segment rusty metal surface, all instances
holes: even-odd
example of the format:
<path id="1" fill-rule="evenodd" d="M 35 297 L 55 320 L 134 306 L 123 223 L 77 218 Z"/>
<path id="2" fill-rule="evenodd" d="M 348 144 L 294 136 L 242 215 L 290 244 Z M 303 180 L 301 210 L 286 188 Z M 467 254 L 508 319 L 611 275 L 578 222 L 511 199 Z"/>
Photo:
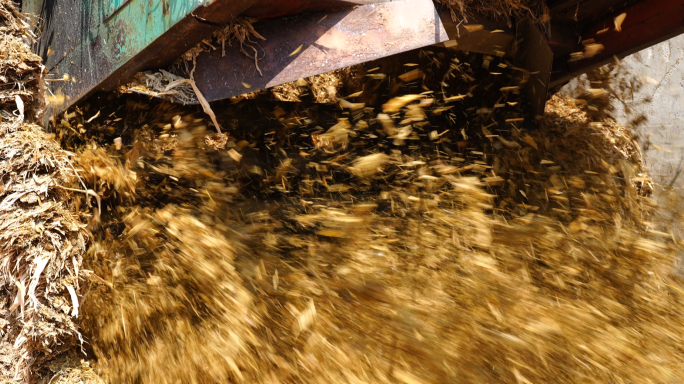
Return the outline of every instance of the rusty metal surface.
<path id="1" fill-rule="evenodd" d="M 493 55 L 515 53 L 515 32 L 504 23 L 473 16 L 468 25 L 453 22 L 448 11 L 437 12 L 431 0 L 102 0 L 30 0 L 26 5 L 39 10 L 45 26 L 37 49 L 53 76 L 71 75 L 73 82 L 50 82 L 52 93 L 62 92 L 68 97 L 63 109 L 98 90 L 110 90 L 127 81 L 138 71 L 166 66 L 221 25 L 239 14 L 267 19 L 260 22 L 259 31 L 269 39 L 261 44 L 259 67 L 263 70 L 263 77 L 257 72 L 253 61 L 236 49 L 227 50 L 224 58 L 219 50 L 200 55 L 195 79 L 208 100 L 217 100 L 257 89 L 264 88 L 416 48 L 446 42 L 445 46 Z M 555 55 L 552 86 L 565 82 L 569 78 L 612 59 L 613 55 L 621 57 L 684 31 L 684 0 L 644 0 L 626 10 L 630 15 L 623 25 L 624 31 L 619 34 L 611 30 L 597 38 L 594 33 L 612 22 L 613 15 L 584 29 L 581 23 L 622 4 L 632 4 L 635 0 L 613 1 L 564 0 L 551 2 L 552 24 L 547 37 Z M 582 38 L 595 37 L 607 47 L 603 53 L 591 59 L 568 64 L 567 56 L 578 48 L 576 31 L 583 31 Z M 545 50 L 540 59 L 527 60 L 522 66 L 546 71 L 548 56 Z M 530 87 L 534 95 L 546 93 L 536 85 Z M 539 52 L 545 47 L 539 44 L 524 50 Z M 578 13 L 578 21 L 568 15 L 573 6 Z M 539 86 L 549 83 L 544 79 L 536 79 Z M 290 56 L 300 46 L 302 51 Z"/>
<path id="2" fill-rule="evenodd" d="M 574 28 L 574 25 L 567 25 L 559 23 L 552 23 L 548 34 L 549 36 L 549 45 L 553 52 L 555 57 L 560 57 L 569 56 L 571 53 L 581 51 L 583 48 L 580 40 Z"/>
<path id="3" fill-rule="evenodd" d="M 105 20 L 109 18 L 114 15 L 117 11 L 123 8 L 127 3 L 131 1 L 132 0 L 109 0 L 104 4 L 106 4 L 105 13 Z"/>
<path id="4" fill-rule="evenodd" d="M 534 116 L 542 116 L 544 113 L 552 67 L 554 55 L 544 35 L 537 27 L 531 19 L 527 18 L 517 23 L 517 36 L 518 46 L 516 52 L 515 61 L 515 65 L 530 72 L 529 78 L 523 87 L 522 91 L 526 94 L 529 105 L 529 112 Z"/>
<path id="5" fill-rule="evenodd" d="M 450 11 L 445 8 L 440 11 L 440 18 L 449 37 L 449 41 L 443 43 L 444 46 L 461 50 L 493 55 L 497 55 L 503 52 L 507 55 L 511 55 L 513 43 L 515 39 L 515 30 L 507 25 L 505 21 L 488 19 L 481 15 L 473 14 L 468 16 L 468 23 L 456 22 L 452 19 Z"/>
<path id="6" fill-rule="evenodd" d="M 371 4 L 392 1 L 390 0 L 258 0 L 256 4 L 243 13 L 246 16 L 260 18 L 271 18 L 297 14 L 305 12 L 337 11 L 351 8 L 355 6 Z"/>
<path id="7" fill-rule="evenodd" d="M 641 0 L 550 0 L 546 2 L 549 9 L 552 22 L 565 21 L 573 21 L 579 25 L 585 25 L 588 23 L 594 23 L 612 13 L 618 10 L 633 5 Z"/>
<path id="8" fill-rule="evenodd" d="M 310 13 L 280 19 L 264 20 L 259 23 L 259 32 L 268 39 L 260 44 L 263 51 L 259 63 L 263 76 L 255 68 L 254 60 L 247 57 L 237 49 L 226 50 L 226 56 L 222 57 L 221 50 L 202 53 L 197 59 L 195 81 L 205 97 L 210 101 L 218 100 L 255 90 L 266 88 L 340 68 L 445 41 L 448 37 L 431 0 L 401 0 L 378 4 L 371 4 L 333 13 Z M 301 52 L 291 55 L 301 45 Z M 243 83 L 252 85 L 248 90 Z"/>
<path id="9" fill-rule="evenodd" d="M 614 57 L 622 58 L 680 34 L 684 33 L 684 0 L 645 0 L 625 9 L 619 9 L 614 14 L 595 24 L 584 29 L 581 38 L 583 40 L 591 39 L 604 46 L 604 50 L 592 57 L 570 62 L 570 56 L 559 57 L 556 61 L 551 86 L 555 87 L 563 84 L 572 78 L 599 66 L 614 61 Z M 623 23 L 621 32 L 615 31 L 613 18 L 623 12 L 627 15 Z M 596 33 L 606 29 L 604 33 Z"/>

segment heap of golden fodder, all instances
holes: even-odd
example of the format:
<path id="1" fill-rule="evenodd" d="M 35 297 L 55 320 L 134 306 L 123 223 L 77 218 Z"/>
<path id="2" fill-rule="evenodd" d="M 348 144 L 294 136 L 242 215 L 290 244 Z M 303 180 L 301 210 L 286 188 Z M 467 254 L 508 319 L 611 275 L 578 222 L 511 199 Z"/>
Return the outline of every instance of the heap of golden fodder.
<path id="1" fill-rule="evenodd" d="M 668 229 L 651 222 L 656 209 L 637 145 L 629 130 L 608 119 L 594 122 L 577 101 L 554 96 L 540 128 L 524 125 L 513 67 L 501 59 L 435 49 L 397 63 L 397 58 L 375 64 L 388 76 L 368 77 L 361 94 L 330 107 L 257 99 L 214 106 L 228 134 L 218 147 L 199 111 L 131 98 L 122 111 L 103 111 L 88 127 L 89 137 L 75 137 L 65 127 L 62 141 L 72 144 L 96 141 L 108 151 L 87 151 L 91 164 L 98 155 L 118 170 L 115 177 L 93 188 L 104 198 L 102 222 L 93 227 L 96 240 L 85 263 L 101 281 L 91 285 L 84 308 L 84 328 L 97 358 L 97 368 L 114 383 L 169 383 L 252 382 L 267 383 L 388 383 L 495 382 L 508 383 L 663 382 L 682 377 L 683 292 L 675 271 L 680 242 Z M 72 123 L 87 120 L 97 112 L 92 107 L 74 115 Z M 115 138 L 122 140 L 121 152 L 113 142 Z M 96 180 L 84 165 L 87 180 Z"/>
<path id="2" fill-rule="evenodd" d="M 33 37 L 29 26 L 12 1 L 0 0 L 0 293 L 0 382 L 36 382 L 51 375 L 50 361 L 65 352 L 75 352 L 80 348 L 82 340 L 78 328 L 79 299 L 84 273 L 80 266 L 90 237 L 79 217 L 80 208 L 75 206 L 74 189 L 85 193 L 86 187 L 79 184 L 77 172 L 72 163 L 73 154 L 62 150 L 52 134 L 47 134 L 41 127 L 24 121 L 42 108 L 42 79 L 43 69 L 39 57 L 33 54 L 26 42 Z"/>
<path id="3" fill-rule="evenodd" d="M 103 382 L 87 361 L 78 358 L 72 355 L 73 356 L 64 356 L 51 362 L 47 366 L 53 374 L 50 377 L 48 384 L 101 384 Z"/>
<path id="4" fill-rule="evenodd" d="M 157 211 L 146 210 L 132 213 L 125 219 L 129 229 L 126 242 L 105 248 L 106 244 L 101 243 L 91 249 L 91 256 L 95 264 L 103 263 L 112 269 L 101 276 L 113 285 L 100 285 L 87 305 L 95 310 L 89 312 L 88 323 L 90 327 L 98 327 L 98 341 L 93 347 L 99 359 L 100 368 L 104 368 L 113 382 L 137 379 L 147 383 L 178 382 L 187 383 L 191 382 L 202 383 L 221 381 L 228 377 L 247 378 L 241 371 L 245 364 L 255 364 L 251 349 L 260 343 L 254 332 L 258 319 L 251 310 L 253 298 L 234 266 L 237 242 L 231 239 L 236 236 L 218 220 L 209 215 L 197 216 L 185 208 L 169 205 Z M 113 254 L 120 257 L 119 263 L 111 264 Z"/>
<path id="5" fill-rule="evenodd" d="M 81 190 L 72 161 L 73 154 L 63 151 L 52 135 L 46 133 L 37 125 L 17 122 L 7 111 L 1 111 L 4 121 L 0 126 L 0 285 L 4 294 L 0 298 L 0 309 L 3 346 L 0 353 L 7 362 L 1 373 L 6 379 L 29 380 L 39 375 L 44 363 L 79 344 L 80 335 L 76 320 L 79 313 L 79 295 L 84 271 L 80 268 L 89 238 L 88 233 L 78 217 L 78 207 L 73 206 L 73 186 Z"/>
<path id="6" fill-rule="evenodd" d="M 13 1 L 9 0 L 0 0 L 0 7 L 0 48 L 0 105 L 8 103 L 13 107 L 17 97 L 21 97 L 25 105 L 26 111 L 39 109 L 42 105 L 42 98 L 37 93 L 41 86 L 43 69 L 40 57 L 33 53 L 25 41 L 30 41 L 35 38 L 29 24 L 17 9 Z"/>
<path id="7" fill-rule="evenodd" d="M 73 352 L 81 343 L 77 320 L 79 314 L 79 296 L 85 271 L 81 269 L 82 258 L 91 237 L 81 222 L 73 195 L 74 187 L 85 192 L 80 186 L 72 163 L 73 155 L 61 149 L 52 135 L 46 133 L 37 125 L 25 123 L 17 126 L 10 116 L 2 111 L 5 121 L 0 126 L 0 284 L 4 293 L 0 298 L 0 320 L 2 339 L 1 359 L 4 363 L 0 375 L 5 380 L 27 381 L 40 377 L 47 362 L 64 352 Z"/>

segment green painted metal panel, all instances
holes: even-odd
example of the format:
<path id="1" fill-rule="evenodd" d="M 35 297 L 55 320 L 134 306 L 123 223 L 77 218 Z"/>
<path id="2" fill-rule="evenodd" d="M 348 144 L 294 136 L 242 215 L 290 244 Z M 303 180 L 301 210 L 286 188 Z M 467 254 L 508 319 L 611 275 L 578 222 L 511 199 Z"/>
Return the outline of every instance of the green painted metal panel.
<path id="1" fill-rule="evenodd" d="M 308 10 L 334 10 L 349 9 L 355 5 L 382 3 L 392 0 L 24 0 L 28 2 L 40 2 L 41 19 L 45 20 L 38 52 L 44 59 L 51 76 L 59 79 L 66 73 L 72 79 L 68 82 L 49 82 L 52 93 L 66 95 L 66 104 L 56 109 L 61 110 L 98 90 L 111 90 L 129 80 L 140 70 L 164 67 L 205 38 L 209 37 L 215 29 L 237 16 L 246 12 L 251 16 L 262 17 L 291 14 Z"/>
<path id="2" fill-rule="evenodd" d="M 105 10 L 106 8 L 105 18 L 108 18 L 114 14 L 118 9 L 122 8 L 125 4 L 129 2 L 131 0 L 107 0 L 106 3 Z"/>
<path id="3" fill-rule="evenodd" d="M 55 54 L 47 58 L 46 64 L 51 74 L 58 78 L 68 73 L 74 81 L 50 83 L 53 93 L 61 92 L 68 96 L 67 105 L 99 89 L 110 89 L 127 80 L 139 70 L 166 65 L 209 35 L 217 28 L 217 23 L 204 21 L 195 15 L 201 15 L 205 18 L 217 17 L 219 22 L 225 22 L 247 9 L 256 0 L 98 0 L 94 1 L 72 0 L 44 0 L 52 3 L 52 9 L 65 10 L 73 15 L 72 19 L 48 32 L 54 35 L 61 34 L 59 38 L 42 44 L 43 52 L 47 52 L 46 44 Z"/>
<path id="4" fill-rule="evenodd" d="M 121 61 L 139 52 L 161 36 L 177 23 L 187 16 L 201 4 L 198 0 L 110 0 L 113 5 L 120 4 L 115 8 L 110 8 L 114 13 L 105 17 L 104 22 L 89 33 L 87 40 L 82 41 L 78 48 L 79 51 L 85 50 L 97 40 L 102 39 L 104 49 L 100 52 L 91 52 L 95 55 L 104 55 L 110 59 L 115 67 L 125 63 Z"/>
<path id="5" fill-rule="evenodd" d="M 152 43 L 199 6 L 198 0 L 111 0 L 106 8 L 111 14 L 104 13 L 104 20 L 98 25 L 85 26 L 87 30 L 83 37 L 56 67 L 55 72 L 59 74 L 80 72 L 78 68 L 85 65 L 91 69 L 86 75 L 94 79 L 103 77 L 103 70 L 112 71 L 124 64 L 136 54 Z"/>

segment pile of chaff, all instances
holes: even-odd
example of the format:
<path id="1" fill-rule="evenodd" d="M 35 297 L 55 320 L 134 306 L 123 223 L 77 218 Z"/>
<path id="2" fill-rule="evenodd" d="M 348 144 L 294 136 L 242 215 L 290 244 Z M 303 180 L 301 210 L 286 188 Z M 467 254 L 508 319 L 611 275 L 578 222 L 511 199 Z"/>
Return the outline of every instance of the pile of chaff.
<path id="1" fill-rule="evenodd" d="M 31 27 L 23 15 L 19 13 L 12 1 L 8 0 L 1 0 L 0 5 L 0 48 L 0 106 L 5 107 L 6 104 L 15 105 L 17 97 L 22 99 L 26 109 L 39 109 L 42 99 L 38 94 L 42 80 L 42 67 L 40 57 L 34 54 L 24 40 L 30 41 L 35 38 Z"/>
<path id="2" fill-rule="evenodd" d="M 85 272 L 81 266 L 90 237 L 77 212 L 81 211 L 72 195 L 87 191 L 79 184 L 74 162 L 74 154 L 62 150 L 52 134 L 48 134 L 40 127 L 26 121 L 37 115 L 43 106 L 43 68 L 40 58 L 31 52 L 26 42 L 34 38 L 30 26 L 10 0 L 0 0 L 0 299 L 0 383 L 27 383 L 51 377 L 62 368 L 50 364 L 56 358 L 77 352 L 83 345 L 78 327 L 79 297 Z M 80 364 L 77 358 L 71 367 L 70 376 L 81 377 L 87 366 L 76 368 L 74 364 Z"/>
<path id="3" fill-rule="evenodd" d="M 101 221 L 91 223 L 94 241 L 83 264 L 94 273 L 84 297 L 82 328 L 96 359 L 95 366 L 109 381 L 125 383 L 330 383 L 384 382 L 389 383 L 494 382 L 507 383 L 664 382 L 683 377 L 681 344 L 684 331 L 684 292 L 676 270 L 681 241 L 667 228 L 651 221 L 658 208 L 650 198 L 652 183 L 644 171 L 639 148 L 630 130 L 607 118 L 595 119 L 591 113 L 606 94 L 580 101 L 556 96 L 547 105 L 548 114 L 538 127 L 526 119 L 519 91 L 527 77 L 504 59 L 434 48 L 366 64 L 373 69 L 358 92 L 341 99 L 336 106 L 280 102 L 265 93 L 247 101 L 216 103 L 213 107 L 226 135 L 214 134 L 201 110 L 127 94 L 115 107 L 110 99 L 95 99 L 76 109 L 56 127 L 63 145 L 79 153 L 85 185 L 102 197 Z M 83 123 L 85 135 L 68 128 Z M 672 207 L 674 221 L 681 220 L 680 209 Z"/>

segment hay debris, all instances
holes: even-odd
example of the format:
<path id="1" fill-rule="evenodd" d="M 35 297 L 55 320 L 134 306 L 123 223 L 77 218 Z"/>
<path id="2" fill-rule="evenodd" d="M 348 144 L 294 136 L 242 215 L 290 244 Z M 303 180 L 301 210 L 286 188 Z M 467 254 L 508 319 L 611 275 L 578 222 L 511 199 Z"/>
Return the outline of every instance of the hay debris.
<path id="1" fill-rule="evenodd" d="M 48 365 L 51 375 L 49 381 L 46 381 L 50 384 L 103 384 L 105 383 L 96 373 L 88 362 L 75 356 L 64 356 L 53 361 Z"/>
<path id="2" fill-rule="evenodd" d="M 34 38 L 29 25 L 11 1 L 1 0 L 0 5 L 0 156 L 0 291 L 0 382 L 35 382 L 49 373 L 47 364 L 64 353 L 76 351 L 83 345 L 78 326 L 78 311 L 83 275 L 81 264 L 90 236 L 79 212 L 78 204 L 90 204 L 90 200 L 84 196 L 74 196 L 73 190 L 88 189 L 80 183 L 74 164 L 74 154 L 62 150 L 52 134 L 29 122 L 39 114 L 44 105 L 43 90 L 43 68 L 40 58 L 31 52 L 26 42 Z"/>
<path id="3" fill-rule="evenodd" d="M 173 74 L 162 69 L 157 72 L 147 71 L 139 73 L 131 83 L 123 87 L 123 92 L 135 92 L 145 94 L 183 104 L 198 104 L 199 100 L 188 79 Z"/>
<path id="4" fill-rule="evenodd" d="M 221 44 L 222 56 L 225 56 L 226 42 L 230 46 L 237 41 L 240 51 L 249 57 L 254 59 L 256 68 L 261 73 L 258 64 L 258 42 L 252 39 L 266 40 L 254 28 L 252 24 L 258 20 L 252 18 L 238 17 L 214 33 L 211 39 L 205 39 L 184 54 L 166 70 L 162 69 L 158 71 L 147 71 L 139 73 L 132 82 L 121 87 L 122 92 L 132 92 L 144 94 L 183 104 L 200 104 L 201 95 L 192 87 L 190 79 L 196 57 L 203 52 L 218 49 L 214 44 Z"/>
<path id="5" fill-rule="evenodd" d="M 508 21 L 509 27 L 515 19 L 523 19 L 529 17 L 535 20 L 540 19 L 545 22 L 549 20 L 543 20 L 548 14 L 548 10 L 544 1 L 540 0 L 436 0 L 436 2 L 441 3 L 447 6 L 451 12 L 452 17 L 454 21 L 461 21 L 468 22 L 468 17 L 475 13 L 496 19 Z"/>
<path id="6" fill-rule="evenodd" d="M 260 75 L 262 73 L 258 65 L 258 56 L 259 52 L 257 48 L 259 45 L 257 41 L 252 39 L 267 40 L 254 29 L 253 25 L 258 19 L 243 17 L 234 18 L 226 27 L 215 32 L 212 37 L 221 44 L 222 56 L 225 56 L 225 46 L 227 41 L 230 46 L 236 39 L 239 44 L 240 51 L 248 57 L 254 59 L 255 66 Z"/>
<path id="7" fill-rule="evenodd" d="M 113 382 L 140 380 L 144 382 L 158 382 L 167 378 L 183 382 L 212 382 L 219 378 L 228 378 L 239 381 L 245 379 L 242 370 L 255 362 L 250 360 L 249 348 L 258 344 L 253 332 L 257 321 L 250 311 L 252 298 L 235 269 L 234 262 L 236 242 L 230 240 L 232 235 L 219 224 L 210 224 L 212 218 L 208 216 L 197 217 L 186 209 L 170 205 L 161 210 L 133 213 L 126 218 L 126 226 L 131 229 L 125 242 L 117 242 L 116 249 L 90 248 L 91 261 L 99 260 L 101 266 L 94 272 L 106 281 L 113 282 L 111 286 L 98 284 L 91 293 L 90 308 L 112 308 L 114 311 L 89 311 L 84 320 L 92 326 L 102 327 L 95 350 L 98 354 L 100 369 L 105 370 Z M 109 255 L 114 251 L 118 262 Z"/>
<path id="8" fill-rule="evenodd" d="M 53 136 L 43 132 L 39 126 L 28 124 L 12 129 L 9 122 L 0 126 L 0 183 L 3 187 L 0 196 L 0 241 L 3 245 L 0 251 L 1 274 L 0 286 L 7 294 L 5 318 L 9 328 L 4 335 L 13 347 L 1 352 L 12 357 L 12 370 L 5 373 L 10 377 L 27 380 L 33 377 L 45 362 L 79 345 L 81 339 L 75 316 L 78 302 L 74 302 L 72 292 L 80 290 L 82 257 L 90 238 L 76 211 L 76 199 L 66 188 L 79 183 L 72 162 L 73 155 L 60 149 Z"/>
<path id="9" fill-rule="evenodd" d="M 44 105 L 41 97 L 44 66 L 42 66 L 40 57 L 33 53 L 24 40 L 32 41 L 35 37 L 25 17 L 19 13 L 12 1 L 4 0 L 0 2 L 0 33 L 2 37 L 0 41 L 0 108 L 12 108 L 18 96 L 25 102 L 27 112 L 38 113 Z"/>
<path id="10" fill-rule="evenodd" d="M 64 128 L 63 143 L 100 142 L 98 156 L 122 159 L 109 165 L 136 174 L 134 201 L 109 192 L 113 183 L 94 186 L 111 213 L 93 227 L 96 238 L 85 263 L 102 281 L 91 279 L 89 303 L 82 306 L 84 330 L 97 356 L 97 366 L 110 381 L 127 383 L 186 382 L 305 383 L 338 382 L 436 383 L 447 382 L 665 382 L 684 376 L 681 366 L 682 290 L 676 267 L 682 243 L 663 223 L 654 222 L 659 209 L 649 197 L 653 189 L 631 131 L 574 99 L 556 96 L 548 104 L 548 114 L 538 129 L 528 125 L 514 72 L 493 75 L 482 67 L 483 56 L 436 49 L 369 64 L 383 69 L 353 91 L 361 108 L 276 102 L 262 93 L 249 100 L 216 104 L 217 118 L 226 129 L 225 146 L 212 146 L 200 110 L 163 103 L 141 105 L 130 95 L 125 116 L 129 128 L 76 116 L 73 124 L 85 124 L 87 138 Z M 416 63 L 426 76 L 415 82 L 401 82 L 401 61 Z M 121 136 L 123 155 L 109 143 Z M 383 104 L 397 107 L 382 113 Z M 425 92 L 420 98 L 401 98 Z M 84 179 L 92 179 L 83 165 Z"/>

